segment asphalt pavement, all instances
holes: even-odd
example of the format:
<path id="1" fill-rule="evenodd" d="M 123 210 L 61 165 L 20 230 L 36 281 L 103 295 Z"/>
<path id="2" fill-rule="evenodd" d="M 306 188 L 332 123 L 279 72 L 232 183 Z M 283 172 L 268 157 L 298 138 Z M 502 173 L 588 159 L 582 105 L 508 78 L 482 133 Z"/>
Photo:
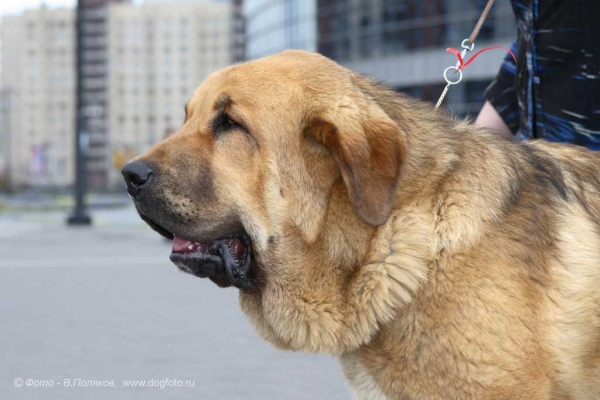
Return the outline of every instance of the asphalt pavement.
<path id="1" fill-rule="evenodd" d="M 181 273 L 169 262 L 170 244 L 140 222 L 132 208 L 99 211 L 94 213 L 95 225 L 91 228 L 69 228 L 63 225 L 64 213 L 0 213 L 0 399 L 18 400 L 23 399 L 148 399 L 321 399 L 332 400 L 352 398 L 343 378 L 338 361 L 329 356 L 283 352 L 272 348 L 256 335 L 239 310 L 236 289 L 220 289 L 210 282 Z"/>

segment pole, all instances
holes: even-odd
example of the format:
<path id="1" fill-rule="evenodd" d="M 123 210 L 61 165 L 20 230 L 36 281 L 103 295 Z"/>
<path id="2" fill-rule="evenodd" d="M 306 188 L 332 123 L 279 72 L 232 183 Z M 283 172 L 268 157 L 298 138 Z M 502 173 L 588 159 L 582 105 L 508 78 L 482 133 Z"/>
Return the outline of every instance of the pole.
<path id="1" fill-rule="evenodd" d="M 2 97 L 3 127 L 3 131 L 4 141 L 2 150 L 4 153 L 5 158 L 4 175 L 4 180 L 5 188 L 8 193 L 12 192 L 13 187 L 12 184 L 12 141 L 11 123 L 12 113 L 12 102 L 11 104 L 12 89 L 4 89 Z"/>
<path id="2" fill-rule="evenodd" d="M 75 144 L 76 166 L 76 176 L 74 196 L 75 196 L 75 206 L 72 214 L 67 218 L 67 225 L 90 225 L 92 221 L 88 214 L 85 199 L 87 190 L 86 173 L 86 156 L 88 144 L 88 136 L 85 130 L 83 92 L 83 35 L 84 37 L 83 26 L 84 22 L 83 15 L 83 4 L 84 0 L 78 0 L 76 11 L 76 36 L 77 40 L 76 47 L 77 71 L 76 110 L 76 129 Z"/>

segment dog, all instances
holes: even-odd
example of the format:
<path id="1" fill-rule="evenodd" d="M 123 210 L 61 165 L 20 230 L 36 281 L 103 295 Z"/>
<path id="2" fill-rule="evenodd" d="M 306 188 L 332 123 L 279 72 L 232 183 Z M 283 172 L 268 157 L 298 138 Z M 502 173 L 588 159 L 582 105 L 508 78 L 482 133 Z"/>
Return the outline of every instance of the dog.
<path id="1" fill-rule="evenodd" d="M 600 399 L 600 154 L 580 147 L 539 141 L 520 143 L 508 141 L 464 121 L 457 121 L 428 104 L 395 92 L 320 55 L 292 50 L 216 71 L 202 83 L 186 106 L 186 121 L 176 133 L 124 166 L 122 173 L 139 214 L 152 228 L 173 241 L 172 261 L 183 271 L 210 279 L 221 287 L 238 287 L 241 308 L 260 336 L 278 348 L 307 352 L 322 352 L 337 356 L 358 399 Z"/>

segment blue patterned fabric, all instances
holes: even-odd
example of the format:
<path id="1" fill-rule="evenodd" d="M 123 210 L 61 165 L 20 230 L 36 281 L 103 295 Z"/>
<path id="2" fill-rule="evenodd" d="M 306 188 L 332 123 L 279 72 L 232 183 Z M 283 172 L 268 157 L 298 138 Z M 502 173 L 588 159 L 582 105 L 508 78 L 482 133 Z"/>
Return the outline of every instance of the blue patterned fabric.
<path id="1" fill-rule="evenodd" d="M 517 58 L 517 62 L 507 55 L 496 78 L 486 91 L 486 96 L 513 133 L 519 132 L 524 139 L 541 138 L 551 141 L 564 142 L 585 146 L 591 149 L 600 150 L 600 0 L 512 0 L 512 4 L 518 28 L 517 39 L 513 42 L 512 49 Z"/>

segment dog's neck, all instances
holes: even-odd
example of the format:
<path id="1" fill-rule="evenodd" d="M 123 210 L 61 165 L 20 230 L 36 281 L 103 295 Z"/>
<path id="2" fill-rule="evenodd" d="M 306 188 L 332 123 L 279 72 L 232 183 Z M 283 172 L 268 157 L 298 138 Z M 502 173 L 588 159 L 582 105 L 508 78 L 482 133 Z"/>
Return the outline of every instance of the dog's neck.
<path id="1" fill-rule="evenodd" d="M 255 307 L 272 325 L 264 329 L 263 335 L 279 347 L 303 351 L 326 352 L 337 355 L 348 354 L 371 342 L 382 328 L 398 317 L 398 313 L 428 284 L 432 260 L 460 250 L 461 246 L 472 246 L 480 236 L 486 223 L 495 219 L 501 210 L 502 194 L 496 185 L 504 179 L 503 185 L 510 185 L 509 178 L 498 176 L 486 176 L 487 171 L 467 171 L 461 166 L 472 157 L 477 157 L 480 164 L 503 162 L 494 153 L 505 154 L 509 152 L 489 152 L 490 147 L 505 144 L 465 123 L 456 123 L 438 116 L 416 120 L 401 117 L 408 107 L 427 107 L 413 100 L 397 99 L 390 93 L 395 102 L 387 112 L 406 133 L 408 145 L 391 216 L 383 226 L 373 227 L 361 220 L 354 211 L 341 179 L 334 185 L 323 225 L 316 240 L 309 243 L 299 242 L 292 237 L 281 237 L 300 250 L 290 254 L 286 253 L 276 256 L 277 262 L 288 266 L 287 274 L 271 275 L 271 284 L 264 288 L 266 298 L 279 298 L 278 303 L 265 308 Z M 290 281 L 304 280 L 306 286 L 320 285 L 321 298 L 317 301 L 305 298 L 302 293 L 291 293 L 287 288 L 297 286 Z M 275 316 L 285 312 L 289 317 L 280 324 Z M 483 187 L 488 180 L 495 180 L 494 185 Z M 307 255 L 312 258 L 310 263 L 305 262 Z"/>
<path id="2" fill-rule="evenodd" d="M 511 144 L 464 122 L 456 122 L 449 118 L 440 118 L 429 105 L 400 96 L 393 102 L 397 107 L 385 110 L 406 133 L 408 146 L 392 214 L 386 224 L 373 230 L 363 259 L 346 289 L 349 312 L 355 318 L 348 326 L 348 334 L 343 336 L 356 339 L 346 348 L 359 347 L 372 339 L 381 327 L 396 318 L 397 314 L 427 282 L 432 260 L 450 256 L 454 253 L 476 244 L 488 223 L 497 223 L 503 211 L 510 183 L 510 173 L 489 177 L 487 170 L 466 173 L 461 166 L 471 158 L 478 158 L 479 162 L 490 166 L 489 171 L 499 170 L 491 167 L 492 163 L 507 163 L 504 152 L 489 152 L 495 146 L 510 146 Z M 408 113 L 408 107 L 421 107 L 420 113 Z M 407 115 L 421 114 L 420 119 L 410 120 Z M 389 98 L 381 104 L 391 105 Z M 484 186 L 492 180 L 496 185 Z M 421 118 L 429 113 L 431 118 Z"/>

